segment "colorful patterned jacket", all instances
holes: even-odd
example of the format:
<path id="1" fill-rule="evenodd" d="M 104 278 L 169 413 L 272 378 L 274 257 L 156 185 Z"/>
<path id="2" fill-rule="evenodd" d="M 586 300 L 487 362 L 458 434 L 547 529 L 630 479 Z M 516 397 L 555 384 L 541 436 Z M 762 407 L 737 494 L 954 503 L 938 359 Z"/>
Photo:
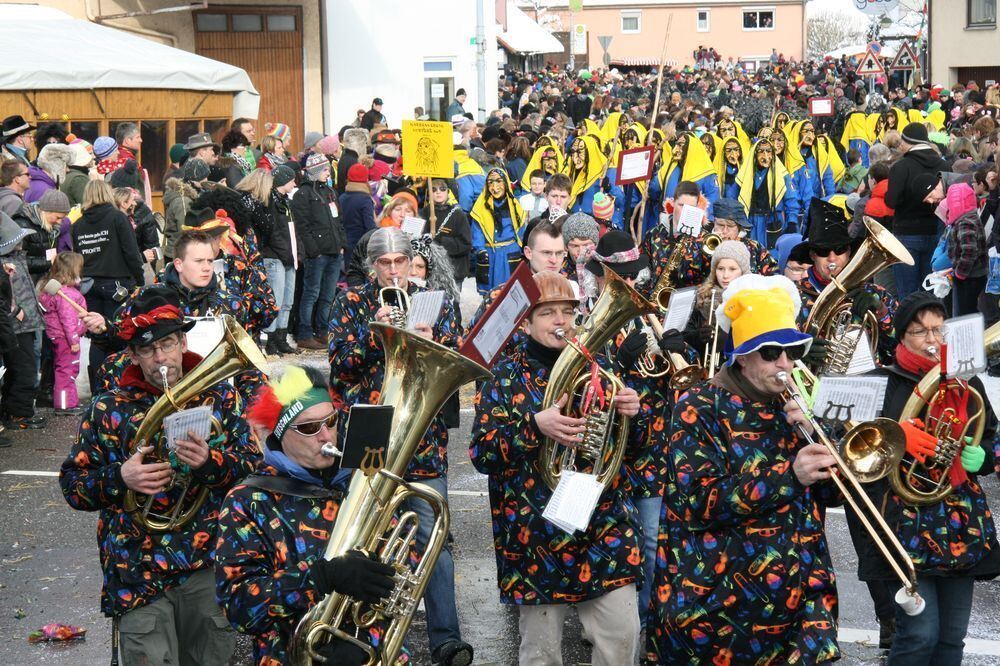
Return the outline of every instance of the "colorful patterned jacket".
<path id="1" fill-rule="evenodd" d="M 331 392 L 337 405 L 345 410 L 352 404 L 376 404 L 383 381 L 384 367 L 384 354 L 381 342 L 372 331 L 370 325 L 379 307 L 379 288 L 374 281 L 339 292 L 331 310 L 329 354 L 331 369 Z M 440 413 L 432 421 L 427 433 L 421 441 L 407 472 L 407 478 L 414 479 L 438 477 L 447 473 L 448 429 Z M 461 345 L 461 331 L 451 299 L 445 298 L 441 313 L 436 324 L 432 328 L 434 341 L 453 349 Z M 407 291 L 411 296 L 425 289 L 410 283 Z"/>
<path id="2" fill-rule="evenodd" d="M 118 390 L 102 393 L 95 397 L 81 423 L 78 440 L 63 463 L 60 473 L 60 483 L 65 499 L 73 509 L 99 512 L 97 537 L 104 578 L 101 607 L 106 616 L 118 615 L 152 602 L 166 591 L 184 583 L 192 572 L 211 566 L 219 508 L 229 488 L 253 471 L 259 460 L 258 446 L 245 420 L 236 416 L 237 395 L 228 384 L 220 383 L 204 392 L 205 403 L 212 406 L 214 417 L 220 421 L 225 439 L 211 441 L 210 459 L 200 468 L 193 471 L 194 482 L 186 493 L 190 495 L 205 487 L 211 489 L 208 497 L 192 521 L 177 531 L 161 533 L 147 533 L 134 522 L 131 514 L 123 511 L 123 502 L 127 489 L 121 475 L 121 465 L 131 455 L 130 447 L 148 410 L 161 395 L 157 388 L 145 382 L 138 366 L 130 366 L 125 372 Z M 164 510 L 166 501 L 174 507 L 181 492 L 176 488 L 157 495 L 153 510 Z M 198 361 L 197 355 L 185 354 L 184 371 L 190 370 Z"/>
<path id="3" fill-rule="evenodd" d="M 347 481 L 324 488 L 298 482 L 270 466 L 263 466 L 257 473 L 266 488 L 256 487 L 254 476 L 235 486 L 224 501 L 219 517 L 218 540 L 215 553 L 217 597 L 233 627 L 242 633 L 254 636 L 254 663 L 258 666 L 277 666 L 287 663 L 288 643 L 300 617 L 323 598 L 310 575 L 310 565 L 323 556 L 347 486 Z M 266 481 L 273 478 L 297 484 L 296 495 L 278 492 L 266 487 Z M 374 628 L 367 635 L 375 647 L 379 644 L 379 631 Z"/>
<path id="4" fill-rule="evenodd" d="M 578 602 L 593 599 L 622 586 L 642 582 L 639 519 L 623 474 L 601 495 L 586 532 L 570 535 L 541 516 L 552 494 L 538 470 L 540 447 L 543 437 L 534 424 L 533 414 L 540 409 L 548 379 L 549 368 L 527 354 L 528 341 L 493 366 L 494 379 L 486 382 L 476 396 L 476 413 L 469 454 L 476 469 L 488 477 L 498 581 L 502 603 L 524 605 Z M 640 425 L 630 432 L 630 446 L 636 446 L 644 434 Z"/>
<path id="5" fill-rule="evenodd" d="M 757 664 L 814 663 L 839 658 L 836 636 L 836 586 L 823 526 L 824 506 L 833 497 L 832 486 L 823 483 L 803 488 L 791 467 L 796 453 L 804 444 L 788 425 L 779 404 L 752 402 L 716 385 L 700 384 L 680 398 L 671 418 L 672 441 L 661 520 L 652 603 L 656 618 L 647 643 L 648 661 L 660 664 Z"/>

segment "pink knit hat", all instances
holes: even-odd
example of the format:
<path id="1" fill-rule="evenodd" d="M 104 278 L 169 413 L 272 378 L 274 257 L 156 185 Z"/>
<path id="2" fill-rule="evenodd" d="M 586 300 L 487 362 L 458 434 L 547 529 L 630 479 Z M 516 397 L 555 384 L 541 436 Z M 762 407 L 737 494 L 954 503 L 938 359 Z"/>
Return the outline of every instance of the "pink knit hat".
<path id="1" fill-rule="evenodd" d="M 614 206 L 615 202 L 613 197 L 599 192 L 594 197 L 592 210 L 594 218 L 601 220 L 610 220 L 614 213 Z"/>
<path id="2" fill-rule="evenodd" d="M 314 150 L 325 155 L 335 155 L 338 151 L 340 147 L 340 141 L 337 135 L 329 135 L 324 137 L 314 145 Z"/>

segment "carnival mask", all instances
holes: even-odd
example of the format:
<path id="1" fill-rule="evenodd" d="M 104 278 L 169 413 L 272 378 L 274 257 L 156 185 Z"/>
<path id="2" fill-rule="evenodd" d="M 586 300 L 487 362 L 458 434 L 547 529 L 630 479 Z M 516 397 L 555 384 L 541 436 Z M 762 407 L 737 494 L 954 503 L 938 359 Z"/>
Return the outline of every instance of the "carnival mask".
<path id="1" fill-rule="evenodd" d="M 888 129 L 896 129 L 897 127 L 898 119 L 895 113 L 891 111 L 887 111 L 885 115 L 885 119 Z"/>
<path id="2" fill-rule="evenodd" d="M 585 144 L 581 139 L 577 139 L 572 143 L 570 156 L 574 167 L 578 172 L 585 168 L 587 161 L 587 153 Z"/>
<path id="3" fill-rule="evenodd" d="M 734 166 L 739 166 L 740 162 L 742 159 L 742 148 L 737 142 L 730 142 L 725 145 L 724 154 L 725 159 L 728 164 Z"/>
<path id="4" fill-rule="evenodd" d="M 727 119 L 720 122 L 718 129 L 718 135 L 723 139 L 736 136 L 737 134 L 735 123 L 732 121 Z"/>
<path id="5" fill-rule="evenodd" d="M 556 173 L 557 169 L 557 162 L 555 150 L 548 149 L 543 152 L 540 161 L 542 169 L 547 173 L 552 174 Z"/>
<path id="6" fill-rule="evenodd" d="M 487 178 L 486 183 L 489 193 L 493 199 L 500 200 L 504 199 L 506 196 L 506 186 L 503 178 L 499 173 L 493 172 Z"/>
<path id="7" fill-rule="evenodd" d="M 641 145 L 636 131 L 629 129 L 623 134 L 623 144 L 626 149 L 631 149 L 639 147 Z"/>
<path id="8" fill-rule="evenodd" d="M 810 147 L 816 142 L 816 134 L 814 126 L 811 122 L 805 122 L 800 129 L 800 145 L 803 147 Z"/>
<path id="9" fill-rule="evenodd" d="M 714 161 L 715 157 L 715 142 L 710 134 L 707 133 L 701 136 L 701 142 L 705 147 L 710 159 Z"/>
<path id="10" fill-rule="evenodd" d="M 773 133 L 773 128 L 768 126 L 764 126 L 758 131 L 757 136 L 760 139 L 767 139 L 771 137 Z"/>
<path id="11" fill-rule="evenodd" d="M 774 125 L 774 129 L 778 130 L 782 130 L 786 124 L 788 120 L 787 114 L 781 113 L 775 117 Z"/>
<path id="12" fill-rule="evenodd" d="M 686 152 L 688 139 L 688 135 L 679 135 L 672 149 L 672 161 L 679 163 L 683 162 L 684 156 Z"/>
<path id="13" fill-rule="evenodd" d="M 785 136 L 782 132 L 776 131 L 771 134 L 770 140 L 773 145 L 775 154 L 783 155 L 786 148 L 786 143 Z"/>
<path id="14" fill-rule="evenodd" d="M 762 141 L 759 145 L 756 152 L 756 163 L 758 168 L 762 169 L 766 169 L 770 167 L 774 158 L 774 147 L 766 141 Z"/>

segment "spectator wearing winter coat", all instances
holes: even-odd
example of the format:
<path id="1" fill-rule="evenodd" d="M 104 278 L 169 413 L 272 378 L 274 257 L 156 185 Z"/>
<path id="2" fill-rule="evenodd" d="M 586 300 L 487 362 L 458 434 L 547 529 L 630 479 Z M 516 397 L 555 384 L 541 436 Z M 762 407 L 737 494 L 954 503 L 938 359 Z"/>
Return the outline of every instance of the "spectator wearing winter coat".
<path id="1" fill-rule="evenodd" d="M 279 312 L 270 325 L 265 328 L 261 337 L 267 354 L 293 354 L 299 352 L 288 344 L 287 335 L 291 310 L 294 304 L 296 269 L 303 258 L 304 250 L 301 237 L 291 234 L 292 215 L 289 195 L 295 188 L 295 171 L 287 164 L 276 167 L 271 174 L 271 191 L 267 203 L 267 226 L 258 231 L 258 242 L 269 283 L 272 289 Z"/>
<path id="2" fill-rule="evenodd" d="M 431 184 L 431 198 L 433 202 L 435 214 L 435 231 L 433 237 L 434 242 L 442 246 L 447 253 L 457 285 L 460 291 L 462 282 L 469 273 L 469 257 L 472 247 L 470 223 L 465 213 L 457 203 L 454 196 L 455 190 L 454 182 L 435 178 Z M 427 206 L 422 213 L 425 224 L 422 234 L 430 234 L 430 210 Z"/>
<path id="3" fill-rule="evenodd" d="M 163 201 L 165 211 L 163 233 L 164 237 L 163 254 L 168 261 L 172 261 L 174 257 L 174 245 L 182 230 L 185 218 L 191 209 L 210 173 L 210 167 L 205 161 L 199 158 L 189 158 L 184 164 L 179 178 L 170 178 L 166 180 Z"/>
<path id="4" fill-rule="evenodd" d="M 16 160 L 5 160 L 0 166 L 0 211 L 10 216 L 16 215 L 24 204 L 23 196 L 29 186 L 29 165 Z"/>
<path id="5" fill-rule="evenodd" d="M 978 214 L 977 198 L 971 186 L 965 183 L 957 183 L 948 187 L 946 197 L 948 204 L 947 222 L 948 254 L 953 270 L 952 308 L 954 317 L 978 312 L 978 300 L 985 287 L 988 270 L 988 261 L 984 228 Z"/>
<path id="6" fill-rule="evenodd" d="M 42 147 L 35 164 L 29 167 L 30 182 L 27 190 L 24 195 L 25 202 L 30 203 L 38 201 L 45 192 L 57 189 L 66 176 L 66 170 L 73 156 L 73 150 L 70 146 L 59 143 L 51 143 Z"/>
<path id="7" fill-rule="evenodd" d="M 57 190 L 51 190 L 44 194 L 39 202 L 24 205 L 19 214 L 13 216 L 13 220 L 22 228 L 32 232 L 22 243 L 26 256 L 27 267 L 33 283 L 37 283 L 49 271 L 57 240 L 61 223 L 70 209 L 68 197 Z"/>
<path id="8" fill-rule="evenodd" d="M 60 190 L 67 195 L 72 206 L 82 205 L 84 192 L 87 183 L 91 180 L 90 171 L 94 166 L 95 162 L 91 146 L 86 142 L 81 140 L 70 145 L 73 150 L 73 154 L 67 170 L 65 179 L 60 186 Z"/>
<path id="9" fill-rule="evenodd" d="M 376 228 L 374 212 L 374 203 L 372 198 L 368 181 L 369 177 L 368 167 L 362 163 L 355 163 L 347 172 L 347 181 L 344 192 L 340 197 L 340 213 L 346 239 L 344 256 L 351 257 L 358 240 L 366 233 Z"/>
<path id="10" fill-rule="evenodd" d="M 303 265 L 303 287 L 298 313 L 297 344 L 307 349 L 326 349 L 330 310 L 335 296 L 344 259 L 343 251 L 346 239 L 339 217 L 336 192 L 327 185 L 331 170 L 330 162 L 322 155 L 314 154 L 309 156 L 305 165 L 303 182 L 294 196 L 291 207 L 296 234 L 302 238 L 306 256 Z"/>
<path id="11" fill-rule="evenodd" d="M 130 187 L 116 187 L 113 191 L 116 207 L 126 215 L 132 227 L 139 250 L 143 257 L 145 263 L 149 264 L 150 274 L 144 277 L 143 282 L 149 282 L 155 274 L 153 267 L 158 258 L 157 251 L 159 247 L 158 224 L 155 213 L 144 203 L 138 192 Z"/>
<path id="12" fill-rule="evenodd" d="M 341 151 L 337 166 L 337 176 L 336 185 L 338 193 L 345 193 L 348 180 L 347 173 L 351 166 L 357 163 L 361 157 L 367 155 L 369 150 L 368 133 L 361 129 L 355 128 L 344 129 L 341 141 Z"/>
<path id="13" fill-rule="evenodd" d="M 44 319 L 46 335 L 53 345 L 54 367 L 53 404 L 57 414 L 80 414 L 76 383 L 80 362 L 80 339 L 86 329 L 73 305 L 60 295 L 39 291 L 39 301 L 44 309 Z M 62 292 L 76 304 L 86 309 L 86 301 L 79 289 L 80 275 L 83 265 L 83 257 L 76 252 L 65 252 L 57 256 L 47 277 L 60 283 Z"/>

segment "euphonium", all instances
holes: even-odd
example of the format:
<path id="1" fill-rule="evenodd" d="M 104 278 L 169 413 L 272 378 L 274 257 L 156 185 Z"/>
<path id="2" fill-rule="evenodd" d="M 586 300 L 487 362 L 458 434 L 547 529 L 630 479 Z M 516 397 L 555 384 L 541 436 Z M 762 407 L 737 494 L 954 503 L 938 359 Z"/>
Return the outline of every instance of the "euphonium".
<path id="1" fill-rule="evenodd" d="M 921 419 L 927 432 L 933 435 L 938 441 L 934 454 L 923 463 L 908 455 L 890 472 L 889 481 L 894 492 L 906 503 L 918 506 L 932 504 L 945 498 L 953 492 L 948 471 L 966 444 L 966 438 L 971 431 L 971 446 L 980 445 L 985 427 L 985 402 L 980 392 L 963 381 L 962 390 L 970 391 L 966 418 L 958 435 L 955 427 L 961 423 L 953 408 L 942 406 L 944 395 L 948 388 L 941 386 L 941 367 L 937 364 L 920 381 L 903 407 L 899 420 Z M 985 331 L 984 339 L 988 357 L 1000 351 L 1000 324 L 995 324 Z"/>
<path id="2" fill-rule="evenodd" d="M 399 328 L 405 328 L 406 324 L 407 315 L 410 305 L 409 295 L 405 289 L 398 286 L 398 278 L 393 278 L 393 286 L 388 287 L 384 287 L 379 290 L 379 306 L 389 308 L 388 319 L 390 324 Z"/>
<path id="3" fill-rule="evenodd" d="M 330 560 L 356 548 L 375 555 L 396 568 L 396 587 L 387 599 L 371 607 L 339 593 L 331 593 L 305 614 L 298 624 L 289 643 L 290 663 L 301 666 L 323 661 L 317 649 L 332 639 L 349 641 L 368 654 L 367 665 L 394 663 L 437 559 L 448 538 L 449 518 L 447 505 L 439 493 L 422 484 L 402 479 L 417 447 L 432 420 L 450 396 L 463 384 L 491 376 L 482 366 L 434 342 L 398 328 L 373 321 L 371 329 L 381 337 L 385 354 L 385 371 L 378 404 L 394 406 L 391 435 L 384 454 L 385 465 L 371 477 L 355 472 L 330 534 L 324 557 Z M 425 500 L 435 511 L 435 522 L 421 561 L 412 571 L 408 564 L 409 544 L 415 536 L 419 521 L 414 511 L 401 514 L 395 527 L 390 527 L 398 508 L 405 500 L 415 497 Z M 381 643 L 376 648 L 367 641 L 366 629 L 381 621 L 387 621 Z"/>
<path id="4" fill-rule="evenodd" d="M 166 386 L 165 369 L 161 369 L 164 379 L 163 394 L 148 410 L 129 448 L 130 455 L 141 447 L 152 446 L 153 450 L 143 458 L 145 462 L 161 462 L 170 459 L 162 433 L 162 422 L 165 417 L 184 408 L 196 405 L 197 398 L 207 389 L 241 372 L 254 368 L 266 374 L 268 370 L 267 360 L 253 340 L 231 315 L 222 315 L 224 337 L 206 357 L 172 387 Z M 124 498 L 124 509 L 133 514 L 133 520 L 147 531 L 156 532 L 175 530 L 192 520 L 208 496 L 209 489 L 202 485 L 192 497 L 193 476 L 177 474 L 166 492 L 176 488 L 180 492 L 173 507 L 154 507 L 154 497 L 139 494 L 128 489 Z M 222 424 L 213 419 L 213 435 L 222 434 Z"/>
<path id="5" fill-rule="evenodd" d="M 569 398 L 563 410 L 564 414 L 576 413 L 582 392 L 591 379 L 588 355 L 593 351 L 601 349 L 629 321 L 636 317 L 657 312 L 657 308 L 639 294 L 611 269 L 605 266 L 605 286 L 575 339 L 570 333 L 563 336 L 569 345 L 563 349 L 551 371 L 541 409 L 551 408 L 565 393 Z M 606 488 L 617 476 L 625 450 L 629 419 L 618 416 L 614 409 L 613 396 L 625 386 L 611 373 L 601 370 L 600 373 L 605 382 L 605 410 L 592 410 L 585 416 L 587 423 L 583 439 L 577 447 L 564 449 L 549 437 L 543 441 L 539 458 L 540 471 L 549 487 L 553 489 L 558 485 L 563 469 L 575 469 L 576 457 L 580 455 L 591 460 L 593 473 Z"/>
<path id="6" fill-rule="evenodd" d="M 847 265 L 819 294 L 802 330 L 830 342 L 826 359 L 821 367 L 815 369 L 817 374 L 845 374 L 858 344 L 861 340 L 862 332 L 867 332 L 873 355 L 877 348 L 879 336 L 879 322 L 869 312 L 862 323 L 852 323 L 851 303 L 845 299 L 848 293 L 862 286 L 878 272 L 886 267 L 899 263 L 913 266 L 914 262 L 909 252 L 890 232 L 870 217 L 864 217 L 864 223 L 869 234 Z"/>

